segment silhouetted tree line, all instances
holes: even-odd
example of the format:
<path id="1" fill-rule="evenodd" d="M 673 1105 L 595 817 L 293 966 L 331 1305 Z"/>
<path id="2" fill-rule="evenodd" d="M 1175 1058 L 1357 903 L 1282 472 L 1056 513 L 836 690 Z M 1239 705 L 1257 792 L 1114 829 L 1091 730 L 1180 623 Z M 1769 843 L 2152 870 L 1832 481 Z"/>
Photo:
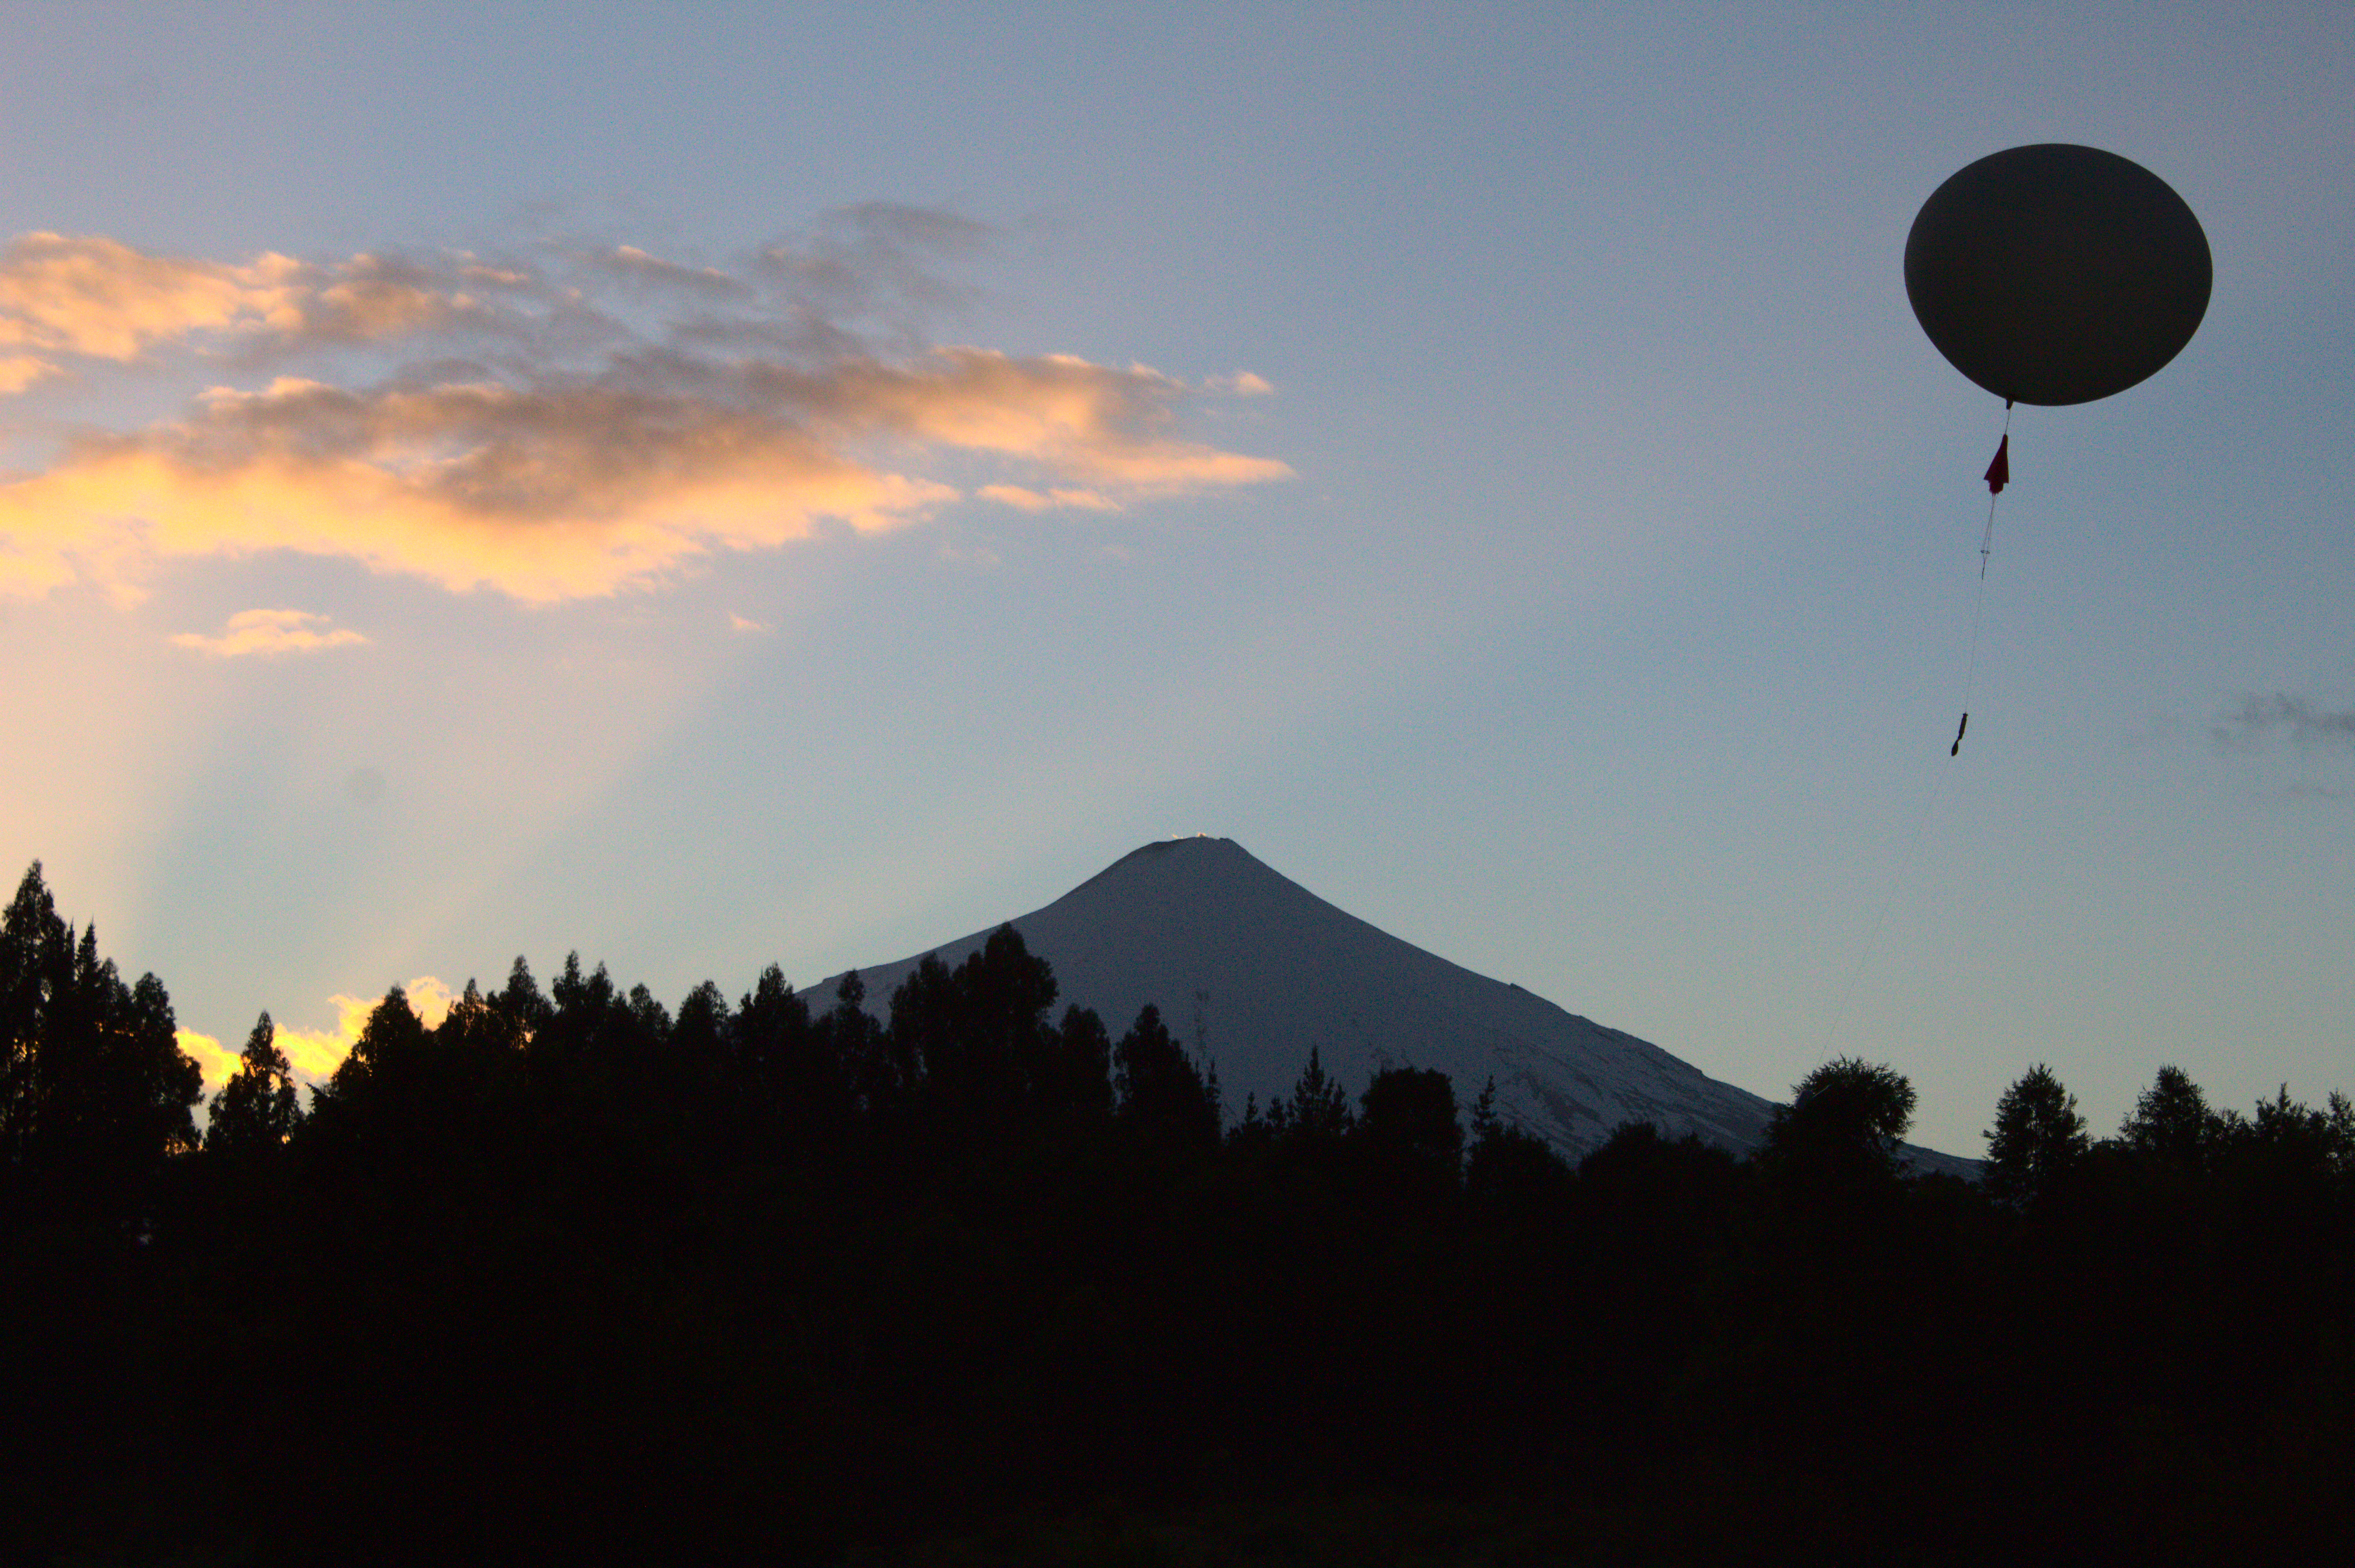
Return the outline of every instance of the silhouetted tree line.
<path id="1" fill-rule="evenodd" d="M 1312 1051 L 1288 1096 L 1224 1107 L 1216 1074 L 1148 1007 L 1120 1033 L 1075 1007 L 1009 927 L 955 968 L 927 959 L 874 1018 L 855 974 L 815 1010 L 772 967 L 735 1002 L 707 982 L 672 1011 L 570 958 L 545 991 L 521 959 L 495 992 L 474 985 L 430 1028 L 398 988 L 375 1006 L 350 1055 L 305 1103 L 265 1012 L 197 1139 L 197 1079 L 152 975 L 129 987 L 57 913 L 36 864 L 0 927 L 0 1557 L 25 1562 L 876 1561 L 947 1539 L 954 1561 L 1044 1561 L 1047 1520 L 1166 1516 L 1214 1500 L 1415 1496 L 1487 1509 L 1526 1561 L 1913 1561 L 2257 1558 L 2326 1519 L 2355 1443 L 2355 1113 L 2345 1097 L 2215 1111 L 2181 1071 L 2164 1067 L 2115 1138 L 2096 1142 L 2054 1075 L 2035 1066 L 1998 1104 L 1984 1181 L 1909 1175 L 1900 1151 L 1914 1094 L 1888 1066 L 1842 1058 L 1803 1080 L 1752 1159 L 1635 1124 L 1574 1164 L 1436 1072 L 1400 1066 L 1350 1093 Z"/>

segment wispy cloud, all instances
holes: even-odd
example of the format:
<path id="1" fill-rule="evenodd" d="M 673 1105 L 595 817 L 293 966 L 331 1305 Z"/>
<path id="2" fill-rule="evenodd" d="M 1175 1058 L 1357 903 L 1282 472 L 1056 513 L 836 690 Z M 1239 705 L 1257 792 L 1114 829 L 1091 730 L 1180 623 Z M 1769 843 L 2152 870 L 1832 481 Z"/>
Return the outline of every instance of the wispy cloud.
<path id="1" fill-rule="evenodd" d="M 1288 478 L 1286 465 L 1186 439 L 1178 417 L 1197 388 L 1147 368 L 957 345 L 893 344 L 925 310 L 955 301 L 931 266 L 982 244 L 987 231 L 951 215 L 878 205 L 838 215 L 812 238 L 768 248 L 736 271 L 662 259 L 631 245 L 559 249 L 520 260 L 461 254 L 312 262 L 270 253 L 235 265 L 146 255 L 111 239 L 29 235 L 0 255 L 0 387 L 31 388 L 71 357 L 154 361 L 315 371 L 201 390 L 176 418 L 140 429 L 83 432 L 45 467 L 0 485 L 0 591 L 28 597 L 81 582 L 135 598 L 143 577 L 171 559 L 295 551 L 540 603 L 647 587 L 718 551 L 769 549 L 831 529 L 868 534 L 915 524 L 969 493 L 964 464 L 978 460 L 1002 471 L 973 493 L 1024 509 L 1112 508 Z"/>
<path id="2" fill-rule="evenodd" d="M 624 244 L 593 254 L 592 260 L 617 278 L 643 287 L 669 290 L 730 302 L 750 299 L 753 291 L 744 282 L 718 269 L 687 265 L 656 257 L 637 247 Z"/>
<path id="3" fill-rule="evenodd" d="M 329 629 L 331 618 L 298 610 L 264 609 L 241 612 L 230 617 L 218 637 L 188 632 L 173 636 L 171 642 L 216 657 L 270 656 L 314 652 L 338 647 L 364 644 L 369 640 L 350 629 Z"/>
<path id="4" fill-rule="evenodd" d="M 2211 742 L 2221 750 L 2253 750 L 2265 744 L 2278 735 L 2303 747 L 2331 746 L 2355 747 L 2355 710 L 2336 710 L 2321 707 L 2306 698 L 2278 693 L 2269 696 L 2248 694 L 2236 705 L 2221 712 L 2209 726 Z"/>
<path id="5" fill-rule="evenodd" d="M 1056 509 L 1074 509 L 1098 511 L 1119 511 L 1119 504 L 1097 491 L 1060 487 L 1044 493 L 1016 485 L 994 484 L 982 487 L 976 493 L 983 498 L 1028 512 L 1041 512 Z"/>

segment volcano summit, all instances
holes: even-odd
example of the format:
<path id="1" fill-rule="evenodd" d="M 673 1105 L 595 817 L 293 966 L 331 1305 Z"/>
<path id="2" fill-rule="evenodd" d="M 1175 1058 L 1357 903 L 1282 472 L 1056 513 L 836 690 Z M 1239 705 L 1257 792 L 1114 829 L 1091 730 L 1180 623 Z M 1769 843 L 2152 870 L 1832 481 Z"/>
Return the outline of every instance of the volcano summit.
<path id="1" fill-rule="evenodd" d="M 1135 850 L 1051 904 L 1010 921 L 1031 951 L 1050 962 L 1064 1002 L 1094 1010 L 1116 1035 L 1150 1002 L 1195 1054 L 1215 1061 L 1231 1113 L 1252 1095 L 1263 1106 L 1288 1093 L 1312 1050 L 1354 1092 L 1386 1066 L 1413 1066 L 1445 1071 L 1466 1106 L 1493 1077 L 1500 1116 L 1575 1157 L 1597 1146 L 1623 1121 L 1650 1121 L 1672 1138 L 1689 1133 L 1742 1153 L 1758 1147 L 1772 1107 L 1768 1099 L 1708 1075 L 1650 1043 L 1573 1014 L 1517 986 L 1486 978 L 1395 938 L 1315 896 L 1226 838 L 1198 837 L 1154 842 Z M 879 1012 L 924 954 L 862 971 L 868 1006 Z M 987 940 L 985 930 L 931 950 L 952 969 Z M 1964 1170 L 1968 1162 L 1910 1150 L 1918 1163 Z M 830 1001 L 837 976 L 812 990 L 813 1003 Z"/>

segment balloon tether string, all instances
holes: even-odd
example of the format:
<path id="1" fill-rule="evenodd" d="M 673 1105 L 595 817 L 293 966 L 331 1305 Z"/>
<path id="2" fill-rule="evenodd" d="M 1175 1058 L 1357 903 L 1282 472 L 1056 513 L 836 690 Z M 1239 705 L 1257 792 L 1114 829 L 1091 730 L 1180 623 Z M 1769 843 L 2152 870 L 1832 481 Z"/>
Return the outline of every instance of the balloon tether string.
<path id="1" fill-rule="evenodd" d="M 1950 758 L 1958 757 L 1960 743 L 1967 727 L 1970 701 L 1975 683 L 1976 664 L 1983 610 L 1985 586 L 1991 554 L 1992 528 L 1999 488 L 1991 484 L 1989 505 L 1980 549 L 1981 566 L 1974 599 L 1974 616 L 1961 720 L 1949 754 Z M 2012 408 L 2012 401 L 2007 398 L 2005 420 L 1998 452 L 2008 451 L 2008 437 Z"/>
<path id="2" fill-rule="evenodd" d="M 1904 854 L 1894 873 L 1873 925 L 1846 978 L 1819 1044 L 1818 1065 L 1828 1057 L 1844 1022 L 1857 985 L 1889 920 L 1898 898 L 1910 883 L 1924 833 L 1942 794 L 1946 773 L 1940 768 L 1910 835 Z M 1960 742 L 1968 721 L 1968 705 L 1974 685 L 1987 565 L 1991 553 L 1992 523 L 1997 493 L 1991 490 L 1989 510 L 1981 546 L 1982 566 L 1975 595 L 1972 638 L 1966 679 L 1964 712 L 1949 757 L 1958 755 Z M 2012 402 L 2008 400 L 2000 450 L 2007 450 Z"/>

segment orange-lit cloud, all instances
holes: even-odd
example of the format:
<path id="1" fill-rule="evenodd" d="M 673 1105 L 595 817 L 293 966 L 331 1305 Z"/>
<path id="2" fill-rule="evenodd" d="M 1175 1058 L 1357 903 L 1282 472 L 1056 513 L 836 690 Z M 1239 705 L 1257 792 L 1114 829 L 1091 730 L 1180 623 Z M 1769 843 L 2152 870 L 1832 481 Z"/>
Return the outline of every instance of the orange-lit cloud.
<path id="1" fill-rule="evenodd" d="M 336 1023 L 328 1029 L 308 1030 L 275 1024 L 273 1039 L 297 1075 L 308 1081 L 323 1081 L 331 1076 L 349 1054 L 381 998 L 365 999 L 339 993 L 328 1000 L 336 1012 Z M 229 1049 L 216 1037 L 185 1029 L 177 1031 L 178 1048 L 198 1061 L 208 1090 L 218 1090 L 240 1066 L 242 1047 Z M 442 1023 L 456 997 L 436 976 L 418 976 L 403 988 L 412 1010 L 430 1029 Z"/>
<path id="2" fill-rule="evenodd" d="M 240 612 L 229 618 L 221 636 L 208 637 L 196 632 L 173 635 L 171 642 L 217 657 L 267 656 L 312 652 L 368 642 L 367 637 L 350 629 L 327 630 L 330 618 L 298 610 L 264 609 Z"/>
<path id="3" fill-rule="evenodd" d="M 14 394 L 59 371 L 59 357 L 78 357 L 124 363 L 189 346 L 253 355 L 389 342 L 464 327 L 514 333 L 527 321 L 559 314 L 568 293 L 533 273 L 481 266 L 462 256 L 421 261 L 363 254 L 331 262 L 310 262 L 271 252 L 239 264 L 149 254 L 104 237 L 34 233 L 18 237 L 0 251 L 0 391 Z M 499 302 L 489 302 L 468 291 L 488 287 Z"/>
<path id="4" fill-rule="evenodd" d="M 1144 496 L 1181 494 L 1290 477 L 1286 465 L 1175 439 L 1167 433 L 1183 385 L 1142 366 L 1121 371 L 1061 354 L 1019 359 L 979 347 L 950 347 L 912 366 L 864 363 L 838 366 L 819 416 L 847 418 L 927 441 L 1035 461 L 1058 477 L 1072 477 Z"/>
<path id="5" fill-rule="evenodd" d="M 1105 509 L 1288 478 L 1286 465 L 1184 439 L 1178 414 L 1193 389 L 1150 368 L 908 342 L 913 314 L 960 297 L 931 274 L 926 258 L 968 254 L 988 231 L 955 216 L 876 203 L 836 215 L 815 238 L 765 249 L 737 274 L 623 246 L 488 261 L 468 253 L 305 261 L 269 252 L 237 264 L 146 254 L 105 238 L 27 234 L 0 251 L 0 393 L 27 394 L 73 357 L 163 363 L 169 349 L 238 366 L 319 369 L 364 347 L 365 376 L 281 376 L 197 393 L 178 418 L 133 431 L 82 433 L 43 467 L 0 483 L 0 594 L 34 598 L 79 582 L 128 601 L 168 561 L 293 551 L 541 604 L 653 585 L 717 551 L 770 549 L 832 528 L 864 534 L 908 525 L 965 496 L 975 459 L 1005 470 L 972 493 L 1022 510 Z M 209 652 L 291 652 L 354 641 L 307 622 L 253 621 L 214 638 L 175 639 Z M 1212 383 L 1226 391 L 1263 392 L 1266 383 L 1246 374 Z"/>
<path id="6" fill-rule="evenodd" d="M 175 1033 L 179 1050 L 198 1063 L 205 1086 L 209 1090 L 218 1090 L 236 1072 L 240 1059 L 240 1052 L 225 1048 L 216 1037 L 181 1028 Z"/>
<path id="7" fill-rule="evenodd" d="M 322 1081 L 331 1075 L 347 1055 L 382 997 L 365 999 L 339 993 L 328 1000 L 336 1011 L 336 1022 L 332 1028 L 314 1031 L 279 1025 L 275 1032 L 277 1046 L 286 1054 L 294 1071 L 306 1078 Z M 430 974 L 410 980 L 403 988 L 412 1010 L 429 1028 L 440 1025 L 455 998 L 448 987 Z"/>
<path id="8" fill-rule="evenodd" d="M 491 379 L 346 388 L 287 377 L 252 392 L 217 387 L 179 419 L 131 435 L 85 438 L 46 471 L 0 486 L 0 591 L 31 597 L 79 580 L 129 593 L 155 561 L 284 550 L 352 559 L 461 591 L 485 588 L 532 603 L 592 597 L 650 584 L 713 550 L 772 548 L 833 524 L 865 534 L 905 525 L 961 496 L 955 486 L 885 463 L 920 465 L 951 450 L 985 454 L 1048 482 L 1004 488 L 993 499 L 1100 508 L 1286 478 L 1286 465 L 1178 439 L 1169 432 L 1182 386 L 1146 369 L 1117 369 L 1063 355 L 1019 359 L 986 350 L 954 347 L 901 365 L 864 357 L 809 367 L 766 357 L 728 362 L 652 355 L 616 363 L 592 377 L 549 373 L 522 387 Z"/>
<path id="9" fill-rule="evenodd" d="M 297 302 L 304 265 L 291 258 L 270 253 L 240 265 L 149 255 L 109 238 L 34 233 L 20 236 L 0 252 L 0 347 L 123 361 L 134 358 L 157 343 L 182 341 L 199 333 L 293 328 L 301 320 Z"/>
<path id="10" fill-rule="evenodd" d="M 0 487 L 0 590 L 33 595 L 77 579 L 110 586 L 135 578 L 153 560 L 290 551 L 351 559 L 457 589 L 492 588 L 529 603 L 592 597 L 643 584 L 715 547 L 758 548 L 806 537 L 828 519 L 862 532 L 894 527 L 955 496 L 947 486 L 860 466 L 791 427 L 691 403 L 658 404 L 591 390 L 531 393 L 482 386 L 355 394 L 299 383 L 212 404 L 186 424 L 141 437 L 90 445 L 48 472 Z"/>
<path id="11" fill-rule="evenodd" d="M 48 361 L 30 355 L 16 355 L 0 357 L 0 396 L 13 395 L 37 382 L 61 374 L 58 366 Z"/>

